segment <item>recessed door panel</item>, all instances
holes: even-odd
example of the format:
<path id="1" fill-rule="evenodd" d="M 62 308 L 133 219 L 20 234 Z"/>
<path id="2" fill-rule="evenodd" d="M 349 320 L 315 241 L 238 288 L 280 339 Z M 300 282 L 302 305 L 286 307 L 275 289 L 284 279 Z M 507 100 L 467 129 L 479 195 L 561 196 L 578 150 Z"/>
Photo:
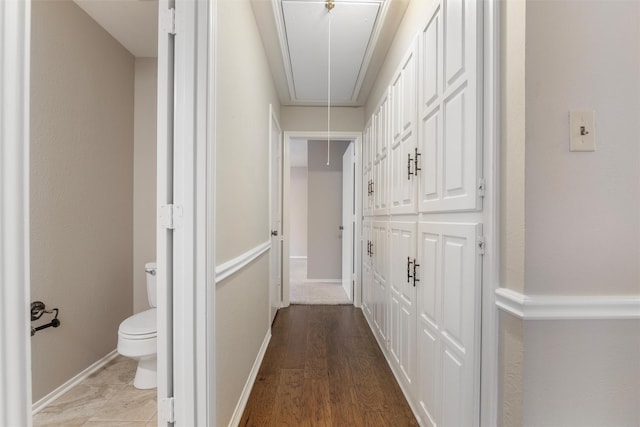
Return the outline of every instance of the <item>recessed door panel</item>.
<path id="1" fill-rule="evenodd" d="M 438 411 L 440 398 L 439 394 L 440 374 L 437 368 L 440 364 L 438 359 L 439 357 L 439 342 L 436 334 L 432 333 L 428 328 L 419 328 L 418 338 L 418 352 L 419 358 L 417 362 L 419 367 L 418 384 L 418 399 L 421 409 L 426 416 L 426 420 L 430 426 L 437 426 L 435 420 L 440 418 Z"/>
<path id="2" fill-rule="evenodd" d="M 447 0 L 435 5 L 433 15 L 421 33 L 420 42 L 420 73 L 421 77 L 418 146 L 422 156 L 423 167 L 419 193 L 419 211 L 424 213 L 481 210 L 481 196 L 478 191 L 481 182 L 482 136 L 479 124 L 481 117 L 479 108 L 481 96 L 479 89 L 481 83 L 478 62 L 480 55 L 478 40 L 482 39 L 482 29 L 477 20 L 477 5 L 475 0 Z"/>
<path id="3" fill-rule="evenodd" d="M 480 343 L 481 257 L 477 248 L 477 243 L 482 231 L 481 225 L 474 223 L 454 223 L 420 222 L 418 240 L 419 285 L 417 304 L 419 339 L 417 362 L 418 376 L 422 382 L 425 376 L 438 378 L 436 396 L 432 399 L 430 392 L 421 388 L 418 398 L 426 419 L 431 419 L 435 425 L 473 425 L 477 415 L 479 388 Z M 432 356 L 433 348 L 437 348 L 438 356 Z M 433 337 L 435 344 L 430 343 L 426 337 Z M 430 364 L 435 360 L 435 365 Z"/>

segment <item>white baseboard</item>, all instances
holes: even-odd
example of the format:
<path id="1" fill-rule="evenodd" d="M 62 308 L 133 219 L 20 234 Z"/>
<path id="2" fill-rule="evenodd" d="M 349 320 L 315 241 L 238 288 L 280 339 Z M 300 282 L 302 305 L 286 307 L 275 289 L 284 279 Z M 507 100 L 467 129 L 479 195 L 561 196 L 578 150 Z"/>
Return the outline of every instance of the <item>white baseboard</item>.
<path id="1" fill-rule="evenodd" d="M 229 427 L 238 427 L 240 423 L 243 414 L 259 370 L 271 338 L 271 329 L 269 328 L 263 342 L 242 392 L 233 414 L 229 423 Z"/>
<path id="2" fill-rule="evenodd" d="M 75 386 L 103 367 L 118 355 L 117 350 L 114 350 L 97 361 L 75 376 L 70 379 L 54 390 L 36 402 L 32 406 L 32 414 L 35 415 L 45 407 Z"/>
<path id="3" fill-rule="evenodd" d="M 340 279 L 308 279 L 304 280 L 304 283 L 319 283 L 338 284 L 342 284 L 342 280 Z"/>

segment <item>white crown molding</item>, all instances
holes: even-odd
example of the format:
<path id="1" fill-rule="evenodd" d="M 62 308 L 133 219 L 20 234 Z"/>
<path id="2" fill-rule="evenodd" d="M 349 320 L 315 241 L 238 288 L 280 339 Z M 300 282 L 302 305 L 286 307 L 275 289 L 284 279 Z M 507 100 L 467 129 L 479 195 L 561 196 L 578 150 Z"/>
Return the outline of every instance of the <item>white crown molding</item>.
<path id="1" fill-rule="evenodd" d="M 221 282 L 238 272 L 263 254 L 271 248 L 271 241 L 268 240 L 237 257 L 220 265 L 215 267 L 215 280 L 216 284 Z"/>
<path id="2" fill-rule="evenodd" d="M 536 295 L 527 295 L 505 288 L 498 288 L 496 292 L 496 307 L 514 316 L 524 320 L 615 320 L 640 319 L 640 296 L 636 295 L 620 296 L 562 296 Z"/>

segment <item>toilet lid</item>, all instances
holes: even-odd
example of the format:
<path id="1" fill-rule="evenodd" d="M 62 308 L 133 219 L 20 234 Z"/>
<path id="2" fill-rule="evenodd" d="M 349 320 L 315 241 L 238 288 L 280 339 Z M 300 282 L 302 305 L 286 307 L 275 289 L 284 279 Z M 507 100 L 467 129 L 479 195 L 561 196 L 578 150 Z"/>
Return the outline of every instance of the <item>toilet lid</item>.
<path id="1" fill-rule="evenodd" d="M 121 323 L 119 329 L 119 334 L 130 335 L 130 336 L 156 334 L 157 332 L 157 328 L 156 309 L 154 308 L 136 314 L 128 318 Z"/>

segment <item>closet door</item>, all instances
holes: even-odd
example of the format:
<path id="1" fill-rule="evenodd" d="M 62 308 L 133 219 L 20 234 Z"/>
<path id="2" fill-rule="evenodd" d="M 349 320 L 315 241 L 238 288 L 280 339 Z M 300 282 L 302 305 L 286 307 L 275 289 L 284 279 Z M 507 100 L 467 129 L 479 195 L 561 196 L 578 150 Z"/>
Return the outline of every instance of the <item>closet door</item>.
<path id="1" fill-rule="evenodd" d="M 371 121 L 369 121 L 363 132 L 362 155 L 362 166 L 363 178 L 362 182 L 363 188 L 362 198 L 363 204 L 363 216 L 371 216 L 373 212 L 372 179 L 372 142 Z"/>
<path id="2" fill-rule="evenodd" d="M 372 255 L 371 257 L 372 232 L 371 221 L 367 220 L 363 221 L 362 238 L 362 306 L 365 316 L 372 322 L 372 290 L 373 286 L 372 269 Z"/>
<path id="3" fill-rule="evenodd" d="M 416 121 L 417 83 L 416 75 L 417 69 L 416 50 L 413 46 L 404 59 L 391 84 L 391 129 L 392 133 L 391 150 L 391 197 L 390 214 L 415 213 L 417 210 L 417 184 L 415 172 L 415 159 L 417 131 Z"/>
<path id="4" fill-rule="evenodd" d="M 481 257 L 477 244 L 482 231 L 481 224 L 420 222 L 419 226 L 418 243 L 417 325 L 417 400 L 422 418 L 431 426 L 472 426 L 478 424 L 479 413 L 481 296 Z"/>
<path id="5" fill-rule="evenodd" d="M 392 358 L 400 378 L 408 391 L 413 389 L 415 372 L 416 296 L 416 289 L 412 278 L 413 274 L 413 263 L 415 259 L 417 226 L 415 222 L 390 222 L 390 273 L 389 277 L 391 310 L 390 319 L 391 327 L 389 332 L 390 336 L 390 347 Z"/>
<path id="6" fill-rule="evenodd" d="M 374 215 L 386 215 L 389 211 L 389 193 L 388 189 L 389 185 L 388 173 L 389 167 L 388 160 L 389 138 L 389 122 L 388 118 L 389 114 L 389 98 L 387 93 L 381 102 L 376 114 L 376 124 L 377 130 L 376 135 L 377 147 L 376 166 L 375 189 L 374 196 L 375 202 Z"/>
<path id="7" fill-rule="evenodd" d="M 420 212 L 434 212 L 472 210 L 481 209 L 482 179 L 482 147 L 480 92 L 482 30 L 477 13 L 477 0 L 441 0 L 436 2 L 430 18 L 420 35 L 419 130 L 418 140 L 421 168 L 420 174 L 419 205 Z"/>
<path id="8" fill-rule="evenodd" d="M 374 243 L 373 250 L 373 285 L 375 290 L 374 305 L 374 322 L 381 342 L 386 346 L 388 325 L 387 326 L 388 308 L 388 294 L 387 279 L 388 257 L 388 239 L 387 222 L 379 221 L 373 223 L 373 239 Z"/>

